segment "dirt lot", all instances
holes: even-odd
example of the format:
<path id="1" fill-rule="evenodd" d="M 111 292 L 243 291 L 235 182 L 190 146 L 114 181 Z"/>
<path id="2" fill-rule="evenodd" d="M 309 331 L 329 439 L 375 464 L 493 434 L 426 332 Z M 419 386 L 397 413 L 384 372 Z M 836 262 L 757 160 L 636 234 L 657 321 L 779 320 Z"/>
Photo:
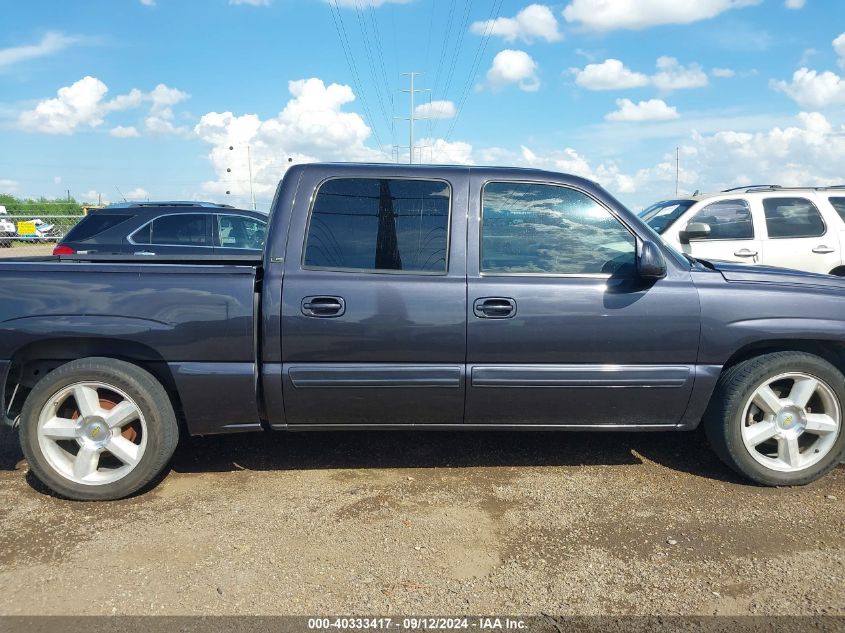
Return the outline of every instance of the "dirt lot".
<path id="1" fill-rule="evenodd" d="M 696 434 L 340 433 L 251 435 L 190 440 L 179 448 L 171 473 L 153 490 L 130 500 L 104 504 L 71 503 L 48 496 L 28 477 L 12 432 L 0 430 L 0 614 L 313 614 L 502 613 L 525 614 L 845 614 L 845 470 L 840 468 L 819 483 L 800 489 L 767 489 L 743 484 L 718 462 Z"/>
<path id="2" fill-rule="evenodd" d="M 20 245 L 17 243 L 11 248 L 0 248 L 0 259 L 11 257 L 26 257 L 50 255 L 55 244 L 51 243 L 47 244 L 29 245 Z"/>

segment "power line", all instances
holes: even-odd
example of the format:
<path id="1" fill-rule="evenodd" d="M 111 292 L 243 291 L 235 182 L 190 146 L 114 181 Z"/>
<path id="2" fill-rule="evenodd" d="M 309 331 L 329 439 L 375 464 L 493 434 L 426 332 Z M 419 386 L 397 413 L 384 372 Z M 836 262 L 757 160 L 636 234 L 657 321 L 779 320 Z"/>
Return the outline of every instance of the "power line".
<path id="1" fill-rule="evenodd" d="M 382 95 L 371 46 L 368 28 L 360 7 L 360 0 L 356 0 L 354 6 L 359 28 L 362 38 L 368 66 L 375 90 L 377 99 L 386 125 L 390 128 L 390 118 L 387 113 Z"/>
<path id="2" fill-rule="evenodd" d="M 348 37 L 340 10 L 337 4 L 337 0 L 328 0 L 328 4 L 331 12 L 337 34 L 343 49 L 356 91 L 360 97 L 364 112 L 380 148 L 382 144 L 365 96 L 361 87 L 362 83 L 360 79 L 351 46 Z"/>
<path id="3" fill-rule="evenodd" d="M 485 52 L 491 36 L 493 24 L 500 14 L 504 0 L 494 0 L 491 4 L 491 11 L 486 24 L 486 29 L 478 46 L 474 60 L 472 64 L 465 83 L 464 88 L 455 116 L 453 118 L 444 140 L 448 141 L 452 134 L 469 95 L 471 86 Z"/>

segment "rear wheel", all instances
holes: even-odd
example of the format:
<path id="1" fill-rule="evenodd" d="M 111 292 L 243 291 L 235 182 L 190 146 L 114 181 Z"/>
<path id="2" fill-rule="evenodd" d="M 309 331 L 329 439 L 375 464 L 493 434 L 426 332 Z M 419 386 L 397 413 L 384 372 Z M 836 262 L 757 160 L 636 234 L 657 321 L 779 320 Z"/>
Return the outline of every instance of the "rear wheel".
<path id="1" fill-rule="evenodd" d="M 837 465 L 845 452 L 845 434 L 843 430 L 843 404 L 845 400 L 845 376 L 831 364 L 817 356 L 800 352 L 778 352 L 755 357 L 728 369 L 720 379 L 704 421 L 705 431 L 713 448 L 726 463 L 739 473 L 760 484 L 773 486 L 806 484 L 824 475 Z"/>
<path id="2" fill-rule="evenodd" d="M 178 428 L 169 398 L 160 383 L 146 371 L 132 364 L 108 358 L 89 358 L 71 362 L 46 375 L 29 394 L 21 414 L 21 446 L 34 475 L 58 495 L 77 500 L 110 500 L 129 496 L 153 480 L 163 469 L 174 452 L 178 439 Z"/>
<path id="3" fill-rule="evenodd" d="M 7 233 L 0 233 L 0 248 L 11 248 L 12 244 L 12 236 Z"/>

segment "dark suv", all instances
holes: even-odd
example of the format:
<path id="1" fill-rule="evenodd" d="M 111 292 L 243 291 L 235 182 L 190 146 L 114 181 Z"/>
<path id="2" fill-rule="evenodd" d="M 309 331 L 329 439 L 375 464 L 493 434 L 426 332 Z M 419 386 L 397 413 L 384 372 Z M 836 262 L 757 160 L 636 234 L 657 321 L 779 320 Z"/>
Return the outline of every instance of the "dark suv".
<path id="1" fill-rule="evenodd" d="M 92 211 L 70 230 L 53 251 L 53 255 L 86 254 L 184 255 L 217 254 L 221 255 L 260 254 L 264 245 L 268 215 L 262 212 L 237 209 L 230 206 L 203 202 L 131 202 L 116 204 Z"/>

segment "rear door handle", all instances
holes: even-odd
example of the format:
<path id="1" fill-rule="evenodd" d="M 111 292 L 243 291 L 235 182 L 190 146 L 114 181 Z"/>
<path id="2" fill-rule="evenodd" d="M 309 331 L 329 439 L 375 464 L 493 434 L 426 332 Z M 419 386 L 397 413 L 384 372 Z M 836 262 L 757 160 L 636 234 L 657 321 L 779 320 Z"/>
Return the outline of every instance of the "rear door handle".
<path id="1" fill-rule="evenodd" d="M 812 252 L 818 254 L 827 254 L 832 253 L 836 250 L 833 248 L 831 248 L 825 245 L 820 245 L 812 249 Z"/>
<path id="2" fill-rule="evenodd" d="M 738 257 L 756 257 L 758 254 L 758 252 L 749 250 L 749 249 L 744 248 L 735 252 L 734 255 Z"/>
<path id="3" fill-rule="evenodd" d="M 475 316 L 479 318 L 504 319 L 513 317 L 516 313 L 516 303 L 512 298 L 498 297 L 483 297 L 475 300 L 473 304 L 473 311 Z"/>
<path id="4" fill-rule="evenodd" d="M 333 318 L 341 316 L 345 313 L 345 302 L 343 298 L 335 296 L 309 296 L 302 299 L 301 306 L 302 313 L 306 316 L 324 318 Z"/>
<path id="5" fill-rule="evenodd" d="M 133 255 L 138 256 L 155 256 L 156 254 L 157 253 L 146 251 L 138 251 L 133 253 Z"/>

